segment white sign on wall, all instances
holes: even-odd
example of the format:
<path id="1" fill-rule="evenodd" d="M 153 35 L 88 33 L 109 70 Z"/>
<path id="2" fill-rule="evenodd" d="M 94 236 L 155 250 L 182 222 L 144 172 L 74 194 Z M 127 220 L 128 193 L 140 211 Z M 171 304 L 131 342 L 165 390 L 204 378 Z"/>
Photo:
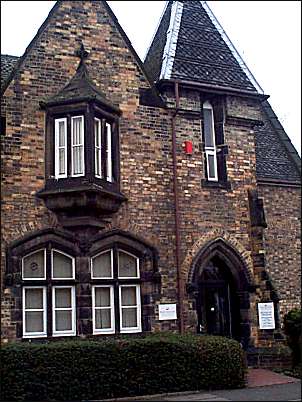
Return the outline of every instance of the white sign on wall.
<path id="1" fill-rule="evenodd" d="M 259 326 L 260 329 L 275 329 L 274 307 L 274 302 L 268 302 L 266 303 L 258 303 Z"/>
<path id="2" fill-rule="evenodd" d="M 177 319 L 176 306 L 176 304 L 159 304 L 159 320 L 172 320 Z"/>

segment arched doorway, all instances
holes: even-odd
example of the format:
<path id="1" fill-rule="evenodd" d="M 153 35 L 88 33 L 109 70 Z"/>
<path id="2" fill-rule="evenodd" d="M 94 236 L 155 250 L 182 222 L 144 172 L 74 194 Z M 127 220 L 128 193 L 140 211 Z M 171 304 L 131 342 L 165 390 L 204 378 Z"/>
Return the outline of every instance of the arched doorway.
<path id="1" fill-rule="evenodd" d="M 219 335 L 233 338 L 239 341 L 246 348 L 249 342 L 250 334 L 249 309 L 250 308 L 249 297 L 250 293 L 253 289 L 252 282 L 244 262 L 234 248 L 223 240 L 219 239 L 208 244 L 202 248 L 194 260 L 191 269 L 191 283 L 196 301 L 197 325 L 197 332 L 203 334 Z"/>

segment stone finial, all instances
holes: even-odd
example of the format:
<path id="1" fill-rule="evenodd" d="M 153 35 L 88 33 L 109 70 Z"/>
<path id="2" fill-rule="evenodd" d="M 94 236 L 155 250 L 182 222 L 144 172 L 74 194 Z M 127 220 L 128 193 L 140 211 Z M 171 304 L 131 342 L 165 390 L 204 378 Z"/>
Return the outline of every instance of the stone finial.
<path id="1" fill-rule="evenodd" d="M 80 49 L 76 51 L 76 56 L 78 56 L 81 60 L 81 62 L 85 62 L 84 61 L 88 56 L 89 53 L 85 50 L 83 43 L 81 41 L 81 44 Z"/>

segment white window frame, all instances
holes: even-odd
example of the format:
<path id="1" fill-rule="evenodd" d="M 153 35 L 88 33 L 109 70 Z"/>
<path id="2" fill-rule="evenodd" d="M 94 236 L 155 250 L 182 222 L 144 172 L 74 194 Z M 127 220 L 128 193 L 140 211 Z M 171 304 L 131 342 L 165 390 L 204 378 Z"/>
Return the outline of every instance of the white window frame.
<path id="1" fill-rule="evenodd" d="M 46 249 L 42 248 L 34 251 L 28 254 L 23 257 L 22 258 L 22 280 L 26 281 L 27 280 L 33 281 L 36 280 L 46 280 Z M 40 251 L 44 251 L 44 276 L 40 278 L 25 278 L 24 275 L 24 259 L 29 256 L 38 252 Z"/>
<path id="2" fill-rule="evenodd" d="M 114 289 L 113 285 L 93 285 L 92 288 L 92 298 L 93 320 L 93 334 L 114 334 L 115 332 L 115 326 L 114 295 Z M 102 329 L 96 328 L 96 310 L 108 309 L 109 307 L 97 307 L 95 304 L 95 289 L 97 288 L 110 288 L 110 307 L 111 312 L 110 316 L 111 320 L 111 326 L 110 328 Z"/>
<path id="3" fill-rule="evenodd" d="M 96 139 L 95 142 L 95 177 L 100 178 L 102 178 L 102 124 L 100 119 L 99 118 L 95 118 L 94 120 L 96 124 L 97 122 L 98 128 L 98 140 L 99 146 L 96 145 Z M 99 156 L 99 167 L 98 165 L 99 174 L 97 174 L 97 163 L 96 165 L 97 157 L 97 153 Z M 96 137 L 95 127 L 94 129 L 95 139 Z"/>
<path id="4" fill-rule="evenodd" d="M 107 181 L 112 182 L 113 182 L 113 175 L 112 156 L 112 126 L 110 123 L 106 122 L 105 124 L 106 128 L 106 136 L 107 136 L 106 140 L 107 144 L 106 150 L 106 154 L 107 170 L 106 168 Z"/>
<path id="5" fill-rule="evenodd" d="M 117 251 L 118 269 L 118 278 L 123 279 L 136 279 L 140 277 L 139 274 L 140 276 L 139 258 L 132 254 L 121 249 L 118 249 Z M 121 276 L 119 274 L 119 252 L 121 252 L 127 254 L 132 257 L 136 259 L 136 276 L 131 277 L 127 277 Z"/>
<path id="6" fill-rule="evenodd" d="M 67 177 L 67 118 L 61 118 L 59 119 L 55 119 L 55 177 L 56 179 L 65 178 Z M 65 173 L 60 174 L 59 171 L 59 149 L 64 149 L 65 157 Z M 64 138 L 65 146 L 61 147 L 59 147 L 59 126 L 60 122 L 64 122 L 64 129 L 65 127 L 64 134 Z"/>
<path id="7" fill-rule="evenodd" d="M 93 256 L 90 261 L 91 273 L 91 278 L 94 279 L 113 279 L 113 249 L 108 249 L 106 250 L 101 252 Z M 110 251 L 111 259 L 111 276 L 109 277 L 103 277 L 93 276 L 93 260 L 99 256 L 108 252 Z"/>
<path id="8" fill-rule="evenodd" d="M 28 338 L 47 337 L 47 303 L 46 286 L 24 286 L 22 289 L 22 308 L 23 330 L 23 338 Z M 43 331 L 41 332 L 26 332 L 26 314 L 27 310 L 32 312 L 36 311 L 39 312 L 43 311 Z M 34 290 L 38 289 L 42 289 L 43 291 L 43 308 L 41 309 L 26 309 L 25 306 L 25 292 L 27 289 Z"/>
<path id="9" fill-rule="evenodd" d="M 120 322 L 120 333 L 134 333 L 141 332 L 141 298 L 140 285 L 130 284 L 124 284 L 119 286 L 119 300 Z M 137 309 L 137 324 L 139 324 L 135 327 L 123 327 L 122 324 L 122 309 L 133 308 L 136 307 Z M 136 289 L 136 306 L 122 306 L 122 300 L 121 296 L 122 288 L 126 288 L 124 287 L 135 287 Z"/>
<path id="10" fill-rule="evenodd" d="M 78 116 L 72 116 L 71 119 L 71 177 L 80 177 L 85 176 L 85 155 L 84 134 L 84 118 L 83 114 Z M 83 147 L 82 158 L 83 173 L 74 174 L 74 162 L 73 149 L 76 147 Z M 80 132 L 81 143 L 79 144 L 74 145 L 73 142 L 73 138 L 74 120 L 81 118 L 82 123 L 81 126 L 81 134 Z"/>
<path id="11" fill-rule="evenodd" d="M 52 334 L 54 337 L 61 336 L 76 336 L 76 313 L 75 292 L 75 286 L 61 285 L 59 286 L 53 286 L 52 289 Z M 72 328 L 71 330 L 59 331 L 56 330 L 56 320 L 55 315 L 56 311 L 69 311 L 67 310 L 71 310 L 72 314 Z M 55 307 L 55 293 L 56 289 L 71 289 L 71 308 Z"/>
<path id="12" fill-rule="evenodd" d="M 217 149 L 215 139 L 215 132 L 214 119 L 213 108 L 209 101 L 207 101 L 203 103 L 203 109 L 206 109 L 211 110 L 211 115 L 212 135 L 213 135 L 212 139 L 213 145 L 212 147 L 206 146 L 206 140 L 205 143 L 205 151 L 207 167 L 207 180 L 210 181 L 218 181 L 217 159 Z M 209 155 L 214 156 L 214 176 L 210 176 L 209 157 Z M 204 135 L 204 140 L 205 138 L 205 133 Z"/>
<path id="13" fill-rule="evenodd" d="M 75 278 L 75 258 L 71 256 L 68 254 L 56 249 L 51 249 L 51 279 L 54 280 L 74 280 Z M 56 252 L 65 256 L 71 259 L 72 261 L 72 277 L 62 278 L 64 277 L 54 277 L 54 260 L 53 253 Z"/>

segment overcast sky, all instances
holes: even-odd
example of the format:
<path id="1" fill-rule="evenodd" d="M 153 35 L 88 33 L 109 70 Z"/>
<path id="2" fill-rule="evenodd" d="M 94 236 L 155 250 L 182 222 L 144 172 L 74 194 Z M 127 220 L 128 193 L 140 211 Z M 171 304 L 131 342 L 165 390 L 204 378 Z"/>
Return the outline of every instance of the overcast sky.
<path id="1" fill-rule="evenodd" d="M 269 101 L 295 147 L 301 156 L 301 1 L 208 1 L 208 4 L 265 93 L 270 95 Z M 1 4 L 1 54 L 7 54 L 21 56 L 54 5 L 55 1 L 11 1 L 3 0 Z M 165 5 L 165 1 L 108 1 L 109 4 L 138 54 L 143 60 L 154 33 Z"/>

